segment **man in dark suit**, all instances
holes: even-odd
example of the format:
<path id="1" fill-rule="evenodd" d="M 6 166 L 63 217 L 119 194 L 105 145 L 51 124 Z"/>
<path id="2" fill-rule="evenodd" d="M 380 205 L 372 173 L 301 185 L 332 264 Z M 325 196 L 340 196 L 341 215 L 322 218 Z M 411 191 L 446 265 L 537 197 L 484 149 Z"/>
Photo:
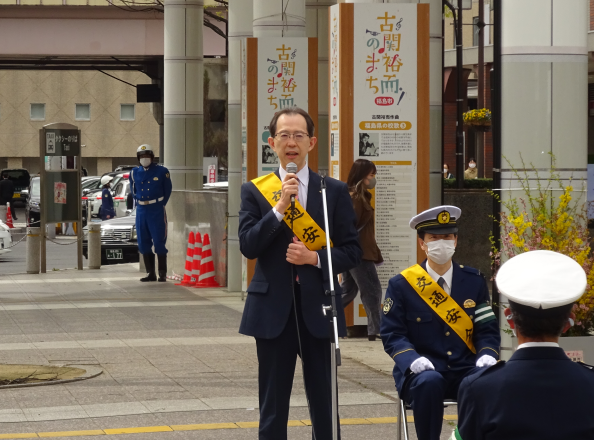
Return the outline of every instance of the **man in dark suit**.
<path id="1" fill-rule="evenodd" d="M 457 223 L 462 211 L 454 206 L 445 205 L 430 209 L 410 219 L 410 227 L 417 230 L 419 246 L 427 253 L 427 260 L 420 265 L 412 266 L 390 280 L 383 308 L 384 316 L 381 323 L 380 331 L 385 350 L 395 361 L 393 375 L 400 398 L 412 405 L 418 440 L 439 440 L 441 431 L 444 411 L 443 402 L 445 398 L 456 399 L 459 385 L 463 378 L 480 368 L 495 364 L 499 356 L 500 336 L 497 322 L 490 306 L 490 297 L 484 276 L 476 269 L 456 264 L 452 259 L 457 243 Z"/>
<path id="2" fill-rule="evenodd" d="M 271 120 L 269 144 L 277 154 L 281 165 L 278 171 L 242 185 L 239 219 L 239 234 L 241 253 L 248 258 L 257 260 L 254 276 L 250 283 L 239 333 L 255 337 L 259 364 L 260 440 L 286 440 L 290 398 L 297 356 L 302 357 L 305 387 L 310 406 L 313 434 L 317 440 L 332 438 L 331 399 L 330 334 L 329 319 L 323 315 L 323 306 L 331 303 L 331 298 L 324 293 L 329 290 L 329 280 L 320 176 L 307 168 L 306 157 L 315 145 L 313 120 L 304 110 L 293 108 L 279 111 Z M 359 245 L 354 212 L 346 184 L 326 177 L 328 211 L 333 271 L 337 274 L 357 266 L 360 262 L 362 252 Z M 339 335 L 344 336 L 346 332 L 344 313 L 340 301 L 336 301 L 338 309 L 338 323 Z M 286 173 L 287 163 L 297 164 L 297 173 Z M 340 287 L 334 275 L 335 295 L 340 298 Z M 291 194 L 296 196 L 295 209 L 291 209 Z"/>
<path id="3" fill-rule="evenodd" d="M 530 439 L 547 440 L 560 439 L 583 440 L 594 438 L 594 369 L 590 366 L 572 362 L 558 344 L 559 336 L 573 325 L 572 305 L 582 296 L 587 284 L 586 274 L 580 265 L 569 257 L 555 252 L 542 250 L 523 253 L 508 260 L 500 269 L 496 278 L 498 290 L 509 299 L 509 307 L 504 312 L 511 327 L 517 335 L 519 347 L 507 363 L 502 362 L 465 379 L 460 386 L 458 403 L 459 423 L 451 438 L 458 440 L 523 440 Z"/>
<path id="4" fill-rule="evenodd" d="M 12 180 L 10 180 L 8 173 L 4 173 L 1 177 L 0 184 L 0 205 L 6 206 L 8 202 L 11 203 L 14 195 L 14 184 Z M 11 206 L 11 213 L 13 220 L 18 220 L 16 216 L 16 211 L 14 210 L 14 206 Z M 6 219 L 6 213 L 4 217 L 0 219 L 5 223 Z M 4 211 L 7 212 L 7 210 Z"/>

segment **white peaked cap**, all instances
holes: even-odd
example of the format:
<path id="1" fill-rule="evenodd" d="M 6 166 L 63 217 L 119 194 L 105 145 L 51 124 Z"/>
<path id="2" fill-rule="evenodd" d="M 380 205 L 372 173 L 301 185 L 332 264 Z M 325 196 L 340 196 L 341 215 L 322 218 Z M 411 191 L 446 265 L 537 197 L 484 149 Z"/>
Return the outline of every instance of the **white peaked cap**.
<path id="1" fill-rule="evenodd" d="M 442 205 L 426 210 L 415 216 L 410 220 L 409 225 L 412 229 L 416 229 L 418 231 L 430 232 L 437 234 L 444 234 L 455 233 L 458 231 L 457 226 L 457 221 L 461 216 L 461 209 L 455 206 L 449 205 Z"/>
<path id="2" fill-rule="evenodd" d="M 537 309 L 550 309 L 570 304 L 578 300 L 584 294 L 587 284 L 587 279 L 585 271 L 576 261 L 565 255 L 556 252 L 545 250 L 536 250 L 520 254 L 512 258 L 503 264 L 496 276 L 497 289 L 510 300 L 519 304 Z"/>

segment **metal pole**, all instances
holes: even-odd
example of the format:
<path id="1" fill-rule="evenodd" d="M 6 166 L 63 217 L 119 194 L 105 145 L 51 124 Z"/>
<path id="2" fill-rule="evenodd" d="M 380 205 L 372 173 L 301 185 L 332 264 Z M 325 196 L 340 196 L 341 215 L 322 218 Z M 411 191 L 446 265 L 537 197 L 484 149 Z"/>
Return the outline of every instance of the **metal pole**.
<path id="1" fill-rule="evenodd" d="M 82 203 L 82 192 L 81 177 L 82 169 L 81 171 L 82 162 L 81 158 L 82 154 L 79 149 L 79 153 L 76 157 L 77 163 L 77 190 L 78 210 L 77 243 L 77 256 L 78 270 L 83 270 L 83 257 L 82 253 L 83 249 L 83 245 L 82 240 L 83 236 Z M 81 132 L 79 129 L 78 134 L 78 139 L 80 140 L 80 144 L 82 144 Z"/>
<path id="2" fill-rule="evenodd" d="M 502 86 L 501 77 L 502 21 L 502 0 L 492 0 L 494 3 L 494 47 L 493 68 L 491 72 L 492 131 L 493 153 L 493 188 L 501 188 L 501 88 Z M 500 250 L 500 227 L 497 220 L 501 211 L 501 204 L 499 198 L 493 196 L 493 233 L 495 246 Z M 493 310 L 498 320 L 500 317 L 500 310 L 499 306 L 500 296 L 495 282 L 493 279 L 492 290 L 492 298 Z"/>
<path id="3" fill-rule="evenodd" d="M 338 440 L 338 406 L 337 383 L 337 366 L 341 365 L 339 342 L 337 326 L 337 318 L 336 299 L 334 285 L 332 261 L 327 206 L 325 178 L 322 178 L 321 188 L 322 193 L 325 229 L 326 233 L 326 246 L 328 262 L 328 268 L 330 284 L 330 292 L 325 293 L 331 295 L 331 306 L 323 306 L 323 312 L 327 317 L 330 312 L 332 324 L 334 341 L 331 344 L 331 372 L 332 416 L 332 424 L 333 440 Z"/>
<path id="4" fill-rule="evenodd" d="M 481 109 L 485 107 L 484 98 L 484 27 L 485 29 L 484 20 L 484 0 L 479 0 L 478 38 L 479 39 L 478 46 L 478 108 Z M 479 177 L 486 177 L 485 172 L 484 136 L 484 132 L 477 132 L 477 159 L 479 156 L 482 160 L 477 164 L 479 169 Z"/>
<path id="5" fill-rule="evenodd" d="M 28 274 L 38 274 L 40 271 L 40 241 L 41 243 L 40 234 L 40 228 L 36 227 L 27 227 L 26 250 L 26 265 Z"/>
<path id="6" fill-rule="evenodd" d="M 463 24 L 462 20 L 463 16 L 462 1 L 459 0 L 457 14 L 456 41 L 456 57 L 457 89 L 457 105 L 456 138 L 456 170 L 457 188 L 462 189 L 464 186 L 464 174 L 463 137 L 463 92 L 462 88 L 463 52 L 462 53 L 463 45 Z"/>
<path id="7" fill-rule="evenodd" d="M 46 213 L 47 207 L 44 206 L 46 197 L 45 182 L 46 178 L 45 159 L 45 130 L 40 128 L 40 273 L 46 273 Z"/>

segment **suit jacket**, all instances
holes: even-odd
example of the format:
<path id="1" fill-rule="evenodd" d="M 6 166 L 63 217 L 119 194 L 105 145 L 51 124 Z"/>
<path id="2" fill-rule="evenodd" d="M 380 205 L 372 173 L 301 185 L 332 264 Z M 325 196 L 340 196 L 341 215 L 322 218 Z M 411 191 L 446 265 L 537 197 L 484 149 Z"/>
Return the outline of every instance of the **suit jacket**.
<path id="1" fill-rule="evenodd" d="M 7 201 L 9 204 L 12 200 L 14 193 L 14 182 L 9 179 L 2 179 L 0 176 L 0 205 L 6 205 Z"/>
<path id="2" fill-rule="evenodd" d="M 474 367 L 478 358 L 486 353 L 498 359 L 500 342 L 499 328 L 496 319 L 486 319 L 476 322 L 473 331 L 473 343 L 476 350 L 476 355 L 468 348 L 466 344 L 429 306 L 416 292 L 404 277 L 400 274 L 390 280 L 386 295 L 386 301 L 391 298 L 393 303 L 387 312 L 384 306 L 384 315 L 381 322 L 380 331 L 385 350 L 395 361 L 393 373 L 397 388 L 401 391 L 404 380 L 410 372 L 409 367 L 418 357 L 426 357 L 431 361 L 438 372 L 445 372 Z M 453 263 L 452 287 L 450 296 L 462 307 L 468 299 L 473 306 L 463 308 L 472 319 L 476 312 L 490 302 L 489 294 L 485 278 L 478 270 Z M 424 261 L 421 266 L 425 269 L 428 262 Z"/>
<path id="3" fill-rule="evenodd" d="M 247 290 L 248 293 L 239 332 L 243 334 L 266 339 L 276 338 L 284 329 L 290 314 L 293 302 L 292 291 L 291 264 L 286 261 L 287 248 L 292 241 L 293 233 L 284 221 L 279 222 L 270 204 L 251 181 L 242 185 L 239 218 L 239 236 L 241 253 L 247 258 L 257 260 L 254 276 Z M 333 244 L 331 254 L 334 275 L 360 265 L 362 251 L 358 241 L 354 212 L 346 184 L 331 178 L 326 178 L 326 188 L 330 234 Z M 302 314 L 308 330 L 315 338 L 329 338 L 329 319 L 323 315 L 323 305 L 330 305 L 332 299 L 324 293 L 330 289 L 328 270 L 327 250 L 317 251 L 321 265 L 321 269 L 311 265 L 295 265 L 295 274 L 299 276 Z M 307 202 L 307 211 L 315 222 L 324 230 L 324 218 L 321 189 L 321 177 L 310 169 Z M 345 317 L 340 298 L 342 292 L 337 277 L 333 275 L 337 300 L 339 335 L 346 335 Z"/>
<path id="4" fill-rule="evenodd" d="M 581 440 L 594 439 L 594 370 L 589 366 L 572 362 L 565 354 L 563 349 L 554 347 L 528 347 L 517 350 L 507 363 L 500 362 L 496 365 L 468 377 L 463 380 L 459 389 L 458 402 L 459 423 L 458 430 L 463 440 L 528 440 L 532 439 L 545 440 L 562 439 Z"/>

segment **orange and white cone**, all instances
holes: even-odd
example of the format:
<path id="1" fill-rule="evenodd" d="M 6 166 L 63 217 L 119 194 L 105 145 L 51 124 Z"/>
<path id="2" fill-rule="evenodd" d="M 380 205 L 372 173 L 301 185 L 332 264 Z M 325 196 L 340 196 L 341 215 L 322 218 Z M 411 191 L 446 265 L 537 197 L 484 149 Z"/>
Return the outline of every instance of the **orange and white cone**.
<path id="1" fill-rule="evenodd" d="M 193 255 L 192 271 L 191 280 L 191 284 L 193 285 L 197 284 L 199 280 L 201 260 L 202 254 L 202 243 L 201 234 L 197 231 Z"/>
<path id="2" fill-rule="evenodd" d="M 205 234 L 204 239 L 202 250 L 202 257 L 201 261 L 199 281 L 195 288 L 220 287 L 215 280 L 215 273 L 210 241 L 208 234 Z"/>
<path id="3" fill-rule="evenodd" d="M 7 203 L 7 204 L 6 225 L 10 228 L 14 228 L 11 212 L 10 203 Z"/>
<path id="4" fill-rule="evenodd" d="M 176 285 L 188 286 L 192 285 L 191 279 L 192 271 L 192 265 L 195 240 L 194 232 L 190 232 L 188 242 L 187 252 L 186 256 L 185 269 L 184 276 L 181 283 L 176 283 Z"/>

